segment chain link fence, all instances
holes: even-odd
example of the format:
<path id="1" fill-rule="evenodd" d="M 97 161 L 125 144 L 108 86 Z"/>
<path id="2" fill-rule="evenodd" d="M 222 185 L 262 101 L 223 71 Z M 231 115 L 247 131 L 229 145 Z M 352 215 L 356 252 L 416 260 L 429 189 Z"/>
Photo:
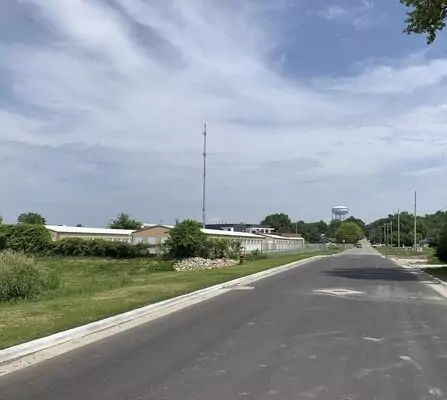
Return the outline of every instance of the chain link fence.
<path id="1" fill-rule="evenodd" d="M 280 255 L 323 253 L 332 254 L 330 253 L 346 250 L 354 247 L 350 244 L 336 244 L 306 243 L 300 243 L 299 246 L 292 248 L 285 246 L 273 246 L 268 243 L 263 243 L 257 251 L 270 257 Z M 252 251 L 246 251 L 246 254 L 250 254 Z"/>

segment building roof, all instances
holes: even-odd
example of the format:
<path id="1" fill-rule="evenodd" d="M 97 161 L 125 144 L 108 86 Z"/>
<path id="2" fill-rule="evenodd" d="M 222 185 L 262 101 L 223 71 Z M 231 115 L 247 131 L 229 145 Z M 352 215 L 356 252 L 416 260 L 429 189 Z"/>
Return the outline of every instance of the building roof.
<path id="1" fill-rule="evenodd" d="M 273 228 L 269 225 L 255 224 L 235 223 L 215 223 L 211 224 L 206 224 L 206 226 L 221 227 L 236 227 L 255 228 L 264 228 L 266 229 Z"/>
<path id="2" fill-rule="evenodd" d="M 261 235 L 265 237 L 274 239 L 283 240 L 303 240 L 303 238 L 301 237 L 288 237 L 271 234 L 260 233 L 259 235 Z"/>
<path id="3" fill-rule="evenodd" d="M 208 235 L 222 236 L 231 237 L 250 238 L 257 239 L 261 239 L 264 237 L 263 236 L 255 234 L 245 232 L 229 231 L 214 229 L 203 229 L 202 227 L 202 232 Z"/>
<path id="4" fill-rule="evenodd" d="M 217 229 L 207 229 L 209 228 L 203 229 L 202 227 L 202 232 L 208 235 L 227 237 L 242 238 L 263 239 L 263 236 L 255 234 L 245 232 L 233 231 L 228 231 Z M 174 228 L 174 225 L 146 224 L 147 225 L 136 232 L 148 230 L 157 227 L 162 227 L 168 229 Z"/>
<path id="5" fill-rule="evenodd" d="M 174 225 L 155 224 L 154 224 L 144 224 L 142 228 L 134 232 L 138 232 L 143 231 L 157 227 L 161 227 L 163 228 L 170 229 L 174 228 Z"/>
<path id="6" fill-rule="evenodd" d="M 90 234 L 116 235 L 122 236 L 125 235 L 130 235 L 136 231 L 132 230 L 120 229 L 100 228 L 80 227 L 76 227 L 61 225 L 44 225 L 49 230 L 57 233 Z"/>

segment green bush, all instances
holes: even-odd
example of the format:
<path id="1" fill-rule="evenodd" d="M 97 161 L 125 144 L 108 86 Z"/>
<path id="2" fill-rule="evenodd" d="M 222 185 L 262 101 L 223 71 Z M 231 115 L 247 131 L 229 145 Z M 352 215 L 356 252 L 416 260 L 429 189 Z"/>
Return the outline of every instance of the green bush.
<path id="1" fill-rule="evenodd" d="M 0 301 L 27 299 L 39 294 L 43 288 L 42 283 L 43 276 L 39 271 L 36 265 L 35 259 L 26 255 L 9 251 L 0 253 Z"/>
<path id="2" fill-rule="evenodd" d="M 49 252 L 50 255 L 59 256 L 80 256 L 103 257 L 122 259 L 127 259 L 147 256 L 149 255 L 148 246 L 142 243 L 135 245 L 125 242 L 116 242 L 99 239 L 89 240 L 78 238 L 64 238 L 53 243 Z"/>
<path id="3" fill-rule="evenodd" d="M 178 259 L 194 257 L 200 257 L 212 259 L 218 259 L 225 258 L 238 259 L 243 250 L 242 246 L 242 242 L 238 240 L 214 238 L 208 238 L 202 231 L 201 224 L 196 221 L 190 220 L 186 220 L 176 224 L 174 228 L 170 230 L 169 237 L 165 243 L 163 248 L 163 252 L 166 259 Z"/>
<path id="4" fill-rule="evenodd" d="M 205 258 L 215 259 L 219 259 L 228 258 L 230 250 L 230 240 L 210 238 L 206 240 L 204 248 L 205 249 L 204 254 Z"/>
<path id="5" fill-rule="evenodd" d="M 0 235 L 5 236 L 6 238 L 6 249 L 18 252 L 31 253 L 41 253 L 47 251 L 51 243 L 51 236 L 48 230 L 44 226 L 38 225 L 16 224 L 18 225 L 0 225 Z"/>
<path id="6" fill-rule="evenodd" d="M 164 244 L 163 251 L 166 258 L 179 259 L 193 257 L 205 257 L 208 251 L 206 247 L 207 238 L 205 234 L 202 232 L 200 223 L 193 220 L 185 220 L 177 224 L 170 231 L 168 240 Z"/>
<path id="7" fill-rule="evenodd" d="M 439 237 L 438 237 L 433 245 L 435 249 L 435 256 L 442 262 L 447 262 L 447 225 L 445 225 L 441 231 Z"/>
<path id="8" fill-rule="evenodd" d="M 241 240 L 230 240 L 229 247 L 228 258 L 235 259 L 239 259 L 239 258 L 242 253 L 244 249 L 243 245 Z"/>
<path id="9" fill-rule="evenodd" d="M 267 255 L 261 252 L 257 249 L 253 251 L 245 256 L 245 260 L 248 261 L 254 261 L 258 260 L 267 259 L 268 257 Z"/>
<path id="10" fill-rule="evenodd" d="M 91 252 L 89 244 L 85 239 L 77 238 L 64 238 L 52 243 L 51 250 L 51 255 L 70 256 L 89 256 Z"/>
<path id="11" fill-rule="evenodd" d="M 7 239 L 5 235 L 0 235 L 0 252 L 6 249 L 7 241 Z"/>

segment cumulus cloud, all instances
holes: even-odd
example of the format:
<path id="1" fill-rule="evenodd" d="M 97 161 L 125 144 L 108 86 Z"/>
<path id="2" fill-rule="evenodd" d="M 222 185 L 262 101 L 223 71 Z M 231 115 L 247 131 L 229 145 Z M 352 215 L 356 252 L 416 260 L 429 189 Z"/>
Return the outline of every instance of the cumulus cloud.
<path id="1" fill-rule="evenodd" d="M 26 16 L 34 21 L 34 35 L 14 34 L 0 44 L 0 69 L 5 88 L 0 115 L 0 153 L 1 183 L 12 188 L 2 200 L 1 214 L 10 220 L 21 211 L 35 210 L 43 212 L 53 223 L 105 224 L 110 217 L 121 211 L 127 211 L 149 222 L 163 220 L 170 223 L 176 217 L 200 217 L 202 122 L 207 119 L 209 127 L 209 214 L 218 219 L 256 221 L 269 211 L 286 211 L 301 219 L 324 218 L 332 203 L 357 204 L 357 213 L 368 218 L 384 210 L 384 205 L 374 205 L 388 164 L 439 156 L 441 146 L 445 146 L 444 77 L 447 69 L 445 60 L 401 60 L 399 65 L 386 63 L 363 66 L 356 76 L 342 76 L 330 81 L 317 78 L 305 81 L 282 76 L 272 65 L 271 51 L 283 42 L 287 33 L 278 21 L 268 18 L 296 7 L 293 1 L 269 2 L 238 2 L 165 0 L 146 2 L 138 0 L 19 0 L 7 12 L 26 28 Z M 397 181 L 393 195 L 397 203 L 401 193 Z M 45 33 L 39 41 L 33 40 L 40 31 Z M 333 9 L 332 15 L 344 13 Z"/>

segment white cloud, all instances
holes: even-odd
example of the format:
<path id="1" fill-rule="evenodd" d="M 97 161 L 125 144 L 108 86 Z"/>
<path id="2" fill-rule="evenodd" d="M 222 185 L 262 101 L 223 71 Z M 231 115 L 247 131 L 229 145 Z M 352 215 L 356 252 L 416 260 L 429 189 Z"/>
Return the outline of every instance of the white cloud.
<path id="1" fill-rule="evenodd" d="M 332 5 L 325 9 L 317 12 L 315 13 L 328 20 L 335 20 L 350 14 L 349 10 L 345 8 L 338 6 Z"/>
<path id="2" fill-rule="evenodd" d="M 8 72 L 14 97 L 23 107 L 0 111 L 0 142 L 4 149 L 0 165 L 15 176 L 15 191 L 3 200 L 4 207 L 10 206 L 9 215 L 31 206 L 30 193 L 44 212 L 56 219 L 71 218 L 84 222 L 85 204 L 78 206 L 73 200 L 81 191 L 94 208 L 111 213 L 127 210 L 146 220 L 172 221 L 173 217 L 200 216 L 201 123 L 206 117 L 209 126 L 209 169 L 209 213 L 225 220 L 257 220 L 269 211 L 283 210 L 302 218 L 322 218 L 333 203 L 357 203 L 366 217 L 378 212 L 369 209 L 381 180 L 377 177 L 390 161 L 396 162 L 437 156 L 444 139 L 444 79 L 447 60 L 402 61 L 400 66 L 371 65 L 354 77 L 340 77 L 334 81 L 297 82 L 281 76 L 269 66 L 268 53 L 282 40 L 280 26 L 268 30 L 262 22 L 271 9 L 259 9 L 256 2 L 246 2 L 243 8 L 233 8 L 218 1 L 209 2 L 114 0 L 112 8 L 102 1 L 70 0 L 26 0 L 34 6 L 43 28 L 52 30 L 53 42 L 38 45 L 18 44 L 0 47 L 0 69 Z M 97 223 L 106 222 L 103 214 L 89 210 L 89 218 Z M 54 205 L 45 206 L 45 199 L 67 205 L 65 209 L 55 211 Z M 65 166 L 53 158 L 67 152 L 71 154 Z M 342 15 L 344 11 L 332 9 L 332 16 Z M 395 199 L 402 195 L 396 184 Z"/>
<path id="3" fill-rule="evenodd" d="M 375 65 L 362 72 L 359 76 L 342 79 L 338 79 L 335 88 L 356 93 L 373 94 L 410 94 L 420 89 L 425 89 L 442 83 L 447 76 L 447 59 L 436 59 L 432 60 L 420 59 L 414 60 L 412 58 L 404 60 L 400 65 L 395 66 L 391 65 Z"/>
<path id="4" fill-rule="evenodd" d="M 309 14 L 318 16 L 326 20 L 351 25 L 359 30 L 377 27 L 386 24 L 388 20 L 388 18 L 386 14 L 376 12 L 375 7 L 375 3 L 372 1 L 361 0 L 363 1 L 356 1 L 348 7 L 336 4 L 329 5 L 328 7 L 322 9 L 318 9 L 311 12 Z"/>

